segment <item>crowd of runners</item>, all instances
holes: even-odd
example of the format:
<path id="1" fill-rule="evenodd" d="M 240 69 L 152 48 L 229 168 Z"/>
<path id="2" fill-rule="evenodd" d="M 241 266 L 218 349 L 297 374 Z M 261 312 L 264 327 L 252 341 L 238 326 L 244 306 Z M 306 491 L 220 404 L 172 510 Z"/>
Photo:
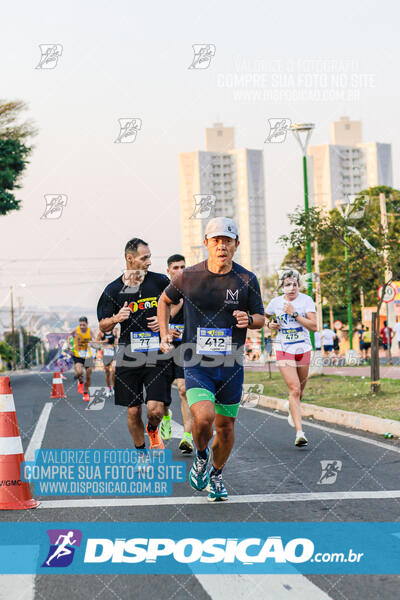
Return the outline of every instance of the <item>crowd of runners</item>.
<path id="1" fill-rule="evenodd" d="M 196 491 L 206 490 L 210 501 L 228 500 L 228 494 L 223 481 L 223 471 L 234 445 L 235 434 L 234 430 L 241 400 L 244 375 L 244 354 L 247 330 L 264 328 L 269 339 L 274 336 L 277 364 L 288 389 L 288 421 L 295 429 L 295 447 L 305 446 L 308 442 L 302 427 L 300 403 L 307 380 L 312 348 L 309 331 L 316 332 L 316 310 L 312 298 L 300 292 L 300 275 L 295 269 L 289 269 L 281 274 L 279 283 L 280 293 L 264 308 L 257 276 L 233 260 L 240 242 L 238 230 L 233 219 L 219 217 L 209 221 L 205 231 L 204 244 L 208 254 L 207 260 L 186 268 L 184 256 L 176 253 L 168 258 L 165 275 L 151 271 L 151 252 L 148 242 L 138 237 L 126 242 L 124 253 L 126 271 L 106 286 L 98 301 L 97 312 L 100 331 L 95 338 L 86 317 L 80 318 L 78 327 L 71 334 L 71 347 L 78 390 L 87 401 L 96 353 L 101 352 L 108 392 L 114 393 L 115 404 L 126 408 L 127 424 L 135 449 L 146 452 L 146 443 L 151 450 L 162 450 L 172 435 L 172 388 L 176 385 L 184 431 L 178 447 L 183 454 L 193 454 L 193 463 L 189 475 L 189 483 Z"/>

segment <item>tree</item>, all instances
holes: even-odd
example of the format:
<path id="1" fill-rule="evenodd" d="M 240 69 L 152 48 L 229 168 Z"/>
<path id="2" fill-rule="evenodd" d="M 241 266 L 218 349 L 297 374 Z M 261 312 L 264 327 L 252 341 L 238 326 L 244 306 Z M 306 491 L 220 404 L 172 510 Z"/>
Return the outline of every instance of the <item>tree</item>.
<path id="1" fill-rule="evenodd" d="M 23 344 L 24 348 L 24 364 L 28 367 L 35 363 L 35 358 L 36 346 L 40 344 L 40 338 L 36 336 L 27 333 L 27 331 L 22 327 Z M 20 330 L 14 330 L 14 346 L 16 349 L 15 358 L 17 363 L 21 365 L 21 358 L 19 346 L 20 334 Z M 5 340 L 8 345 L 12 348 L 13 341 L 13 337 L 12 332 L 7 332 L 5 335 Z"/>
<path id="2" fill-rule="evenodd" d="M 17 122 L 21 112 L 27 109 L 27 105 L 21 100 L 7 102 L 3 100 L 0 100 L 0 138 L 5 139 L 23 140 L 26 138 L 36 135 L 37 131 L 31 120 L 29 120 L 19 124 Z"/>
<path id="3" fill-rule="evenodd" d="M 14 357 L 14 351 L 12 347 L 8 343 L 4 341 L 0 341 L 0 356 L 4 361 L 8 362 L 12 362 L 12 361 Z"/>
<path id="4" fill-rule="evenodd" d="M 400 237 L 400 191 L 384 186 L 379 186 L 361 192 L 353 204 L 350 215 L 343 217 L 338 209 L 328 212 L 315 207 L 310 207 L 308 215 L 302 209 L 297 209 L 289 218 L 294 229 L 289 235 L 281 236 L 280 241 L 289 249 L 283 264 L 297 267 L 301 271 L 305 271 L 305 241 L 307 234 L 312 242 L 317 241 L 319 254 L 323 255 L 320 261 L 321 293 L 338 310 L 345 304 L 347 277 L 344 267 L 346 246 L 349 254 L 349 275 L 351 286 L 351 299 L 354 306 L 359 303 L 360 286 L 364 289 L 365 300 L 367 304 L 376 304 L 377 288 L 384 283 L 385 268 L 383 258 L 383 252 L 386 247 L 393 273 L 400 273 L 400 255 L 398 248 Z M 386 240 L 381 226 L 379 197 L 379 193 L 385 193 L 387 200 L 388 224 L 388 235 Z M 374 247 L 376 252 L 366 245 Z"/>
<path id="5" fill-rule="evenodd" d="M 17 122 L 21 111 L 25 109 L 26 105 L 21 101 L 5 102 L 0 100 L 0 215 L 4 215 L 14 210 L 19 210 L 21 204 L 20 200 L 16 199 L 12 192 L 20 187 L 18 180 L 28 163 L 27 159 L 33 148 L 24 144 L 24 140 L 28 137 L 34 135 L 36 132 L 30 121 L 19 123 Z"/>
<path id="6" fill-rule="evenodd" d="M 321 292 L 331 303 L 341 306 L 346 303 L 347 290 L 349 286 L 352 304 L 358 302 L 360 286 L 364 289 L 367 302 L 376 303 L 377 288 L 381 285 L 385 288 L 391 282 L 386 280 L 385 255 L 393 273 L 400 273 L 400 255 L 398 248 L 400 237 L 400 191 L 383 185 L 360 192 L 352 204 L 347 205 L 347 210 L 342 212 L 336 208 L 328 212 L 315 207 L 311 208 L 308 213 L 298 208 L 289 218 L 294 229 L 289 235 L 281 236 L 280 241 L 289 248 L 289 258 L 303 256 L 306 238 L 318 243 L 318 249 L 323 258 L 320 262 Z M 381 222 L 379 193 L 384 193 L 387 200 L 388 228 L 386 235 Z M 378 302 L 378 321 L 382 302 Z M 376 338 L 374 348 L 377 348 Z"/>
<path id="7" fill-rule="evenodd" d="M 10 139 L 0 139 L 0 215 L 4 215 L 14 210 L 19 210 L 21 202 L 21 200 L 16 199 L 14 195 L 11 191 L 21 187 L 16 182 L 18 178 L 25 168 L 27 163 L 25 159 L 30 154 L 30 149 L 28 148 L 18 140 Z"/>

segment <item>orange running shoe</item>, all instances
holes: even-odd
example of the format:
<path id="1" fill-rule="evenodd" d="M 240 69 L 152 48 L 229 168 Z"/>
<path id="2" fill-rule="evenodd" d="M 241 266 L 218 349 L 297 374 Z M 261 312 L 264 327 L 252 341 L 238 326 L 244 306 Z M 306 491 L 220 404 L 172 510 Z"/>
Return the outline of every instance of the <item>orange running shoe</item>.
<path id="1" fill-rule="evenodd" d="M 84 392 L 83 395 L 83 399 L 85 402 L 89 402 L 90 401 L 90 397 L 88 393 L 86 392 Z"/>
<path id="2" fill-rule="evenodd" d="M 159 449 L 157 450 L 165 449 L 165 446 L 163 442 L 159 433 L 158 428 L 154 431 L 149 431 L 148 426 L 147 424 L 146 429 L 148 436 L 149 434 L 150 444 L 150 449 Z"/>
<path id="3" fill-rule="evenodd" d="M 77 387 L 77 393 L 79 394 L 83 394 L 84 392 L 84 385 L 82 381 L 82 383 L 78 382 Z"/>

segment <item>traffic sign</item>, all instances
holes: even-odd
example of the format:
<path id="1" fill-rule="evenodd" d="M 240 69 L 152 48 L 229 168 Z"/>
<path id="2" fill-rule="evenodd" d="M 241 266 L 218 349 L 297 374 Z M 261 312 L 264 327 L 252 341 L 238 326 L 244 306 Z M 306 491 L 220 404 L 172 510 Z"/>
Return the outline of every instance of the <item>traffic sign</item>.
<path id="1" fill-rule="evenodd" d="M 393 285 L 389 284 L 386 288 L 383 300 L 383 302 L 387 303 L 392 302 L 395 298 L 397 294 L 397 288 Z M 380 300 L 382 297 L 382 293 L 383 287 L 381 284 L 378 289 L 378 296 Z"/>
<path id="2" fill-rule="evenodd" d="M 343 323 L 339 320 L 338 320 L 334 322 L 334 327 L 335 329 L 339 329 L 339 330 L 343 327 Z"/>

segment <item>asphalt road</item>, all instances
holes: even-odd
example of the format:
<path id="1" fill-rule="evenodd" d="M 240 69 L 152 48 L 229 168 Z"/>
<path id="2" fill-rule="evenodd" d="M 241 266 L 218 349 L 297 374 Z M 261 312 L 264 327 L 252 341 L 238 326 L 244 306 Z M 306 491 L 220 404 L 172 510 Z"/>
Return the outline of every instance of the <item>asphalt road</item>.
<path id="1" fill-rule="evenodd" d="M 306 449 L 294 448 L 294 430 L 289 427 L 283 415 L 260 410 L 241 408 L 237 419 L 235 448 L 223 476 L 231 499 L 227 503 L 211 504 L 199 493 L 194 493 L 186 483 L 174 484 L 173 503 L 162 505 L 154 498 L 147 498 L 141 503 L 129 506 L 103 505 L 74 507 L 70 498 L 62 508 L 55 501 L 61 498 L 39 498 L 44 504 L 34 511 L 0 511 L 0 521 L 137 521 L 152 522 L 261 521 L 317 521 L 399 521 L 400 499 L 376 498 L 373 493 L 399 489 L 400 446 L 398 442 L 384 441 L 380 438 L 327 427 L 315 422 L 303 424 L 310 443 Z M 396 598 L 400 587 L 400 576 L 392 575 L 269 576 L 265 575 L 249 577 L 231 576 L 156 575 L 54 575 L 48 576 L 41 575 L 27 581 L 32 590 L 21 596 L 19 600 L 83 599 L 183 599 L 197 600 L 227 598 L 234 594 L 239 598 L 315 600 L 321 599 L 350 600 L 361 597 L 365 600 Z M 77 391 L 70 372 L 64 384 L 67 398 L 54 400 L 41 444 L 42 448 L 131 448 L 132 444 L 126 425 L 126 411 L 107 400 L 102 411 L 88 411 Z M 11 378 L 23 446 L 26 451 L 45 403 L 49 402 L 52 375 L 30 374 Z M 321 485 L 321 460 L 341 461 L 342 467 L 334 484 Z M 181 455 L 177 448 L 179 438 L 173 438 L 168 444 L 176 460 L 185 460 L 190 467 L 192 459 Z M 361 492 L 366 492 L 364 499 L 351 499 L 340 496 L 339 492 Z M 176 392 L 174 392 L 173 419 L 181 424 Z M 105 385 L 102 372 L 94 374 L 94 385 Z M 261 495 L 258 499 L 238 502 L 235 497 Z M 325 498 L 313 498 L 311 494 L 326 494 Z"/>

